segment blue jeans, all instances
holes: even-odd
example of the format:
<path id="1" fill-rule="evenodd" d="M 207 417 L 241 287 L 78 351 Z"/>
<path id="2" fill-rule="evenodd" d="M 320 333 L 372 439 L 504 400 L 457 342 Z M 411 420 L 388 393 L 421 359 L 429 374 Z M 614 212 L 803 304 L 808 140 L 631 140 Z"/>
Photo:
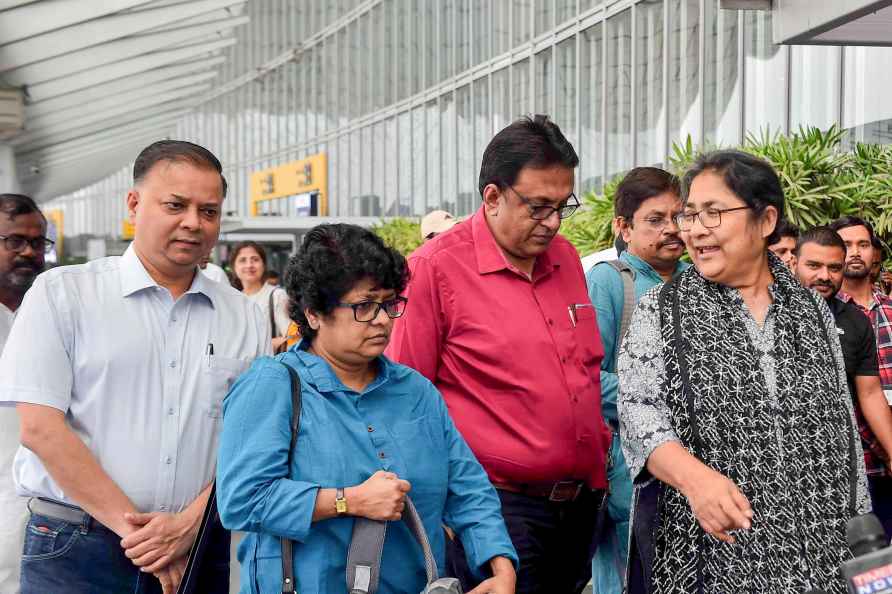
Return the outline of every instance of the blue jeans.
<path id="1" fill-rule="evenodd" d="M 872 504 L 873 512 L 880 520 L 886 532 L 887 540 L 892 538 L 892 478 L 883 476 L 868 476 L 868 483 Z"/>
<path id="2" fill-rule="evenodd" d="M 83 523 L 73 523 L 32 513 L 26 527 L 21 569 L 21 594 L 162 594 L 160 583 L 153 575 L 142 573 L 124 554 L 118 535 L 88 516 Z M 228 594 L 229 557 L 229 539 L 225 538 L 225 548 L 219 542 L 221 551 L 225 549 L 225 560 L 216 555 L 211 563 L 218 578 L 215 582 L 218 586 L 201 590 L 209 593 Z"/>
<path id="3" fill-rule="evenodd" d="M 632 492 L 633 488 L 631 478 L 622 453 L 619 435 L 615 432 L 611 447 L 611 459 L 612 463 L 608 469 L 608 478 L 610 489 L 606 503 L 607 509 L 605 524 L 600 531 L 600 541 L 597 545 L 592 562 L 593 592 L 597 594 L 622 594 L 627 562 Z"/>

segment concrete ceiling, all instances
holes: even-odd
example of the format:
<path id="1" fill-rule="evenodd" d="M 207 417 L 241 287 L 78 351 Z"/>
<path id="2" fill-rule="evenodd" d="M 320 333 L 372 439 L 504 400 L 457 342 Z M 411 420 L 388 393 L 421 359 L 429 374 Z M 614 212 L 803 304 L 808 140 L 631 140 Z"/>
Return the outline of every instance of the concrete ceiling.
<path id="1" fill-rule="evenodd" d="M 40 201 L 87 186 L 127 164 L 146 143 L 169 135 L 177 119 L 189 111 L 217 80 L 225 49 L 236 43 L 236 30 L 250 19 L 244 14 L 245 0 L 0 0 L 0 88 L 20 88 L 25 96 L 25 128 L 7 141 L 15 150 L 18 177 L 24 191 Z"/>
<path id="2" fill-rule="evenodd" d="M 883 46 L 892 46 L 892 0 L 775 0 L 772 9 L 774 13 L 774 43 L 812 45 Z"/>

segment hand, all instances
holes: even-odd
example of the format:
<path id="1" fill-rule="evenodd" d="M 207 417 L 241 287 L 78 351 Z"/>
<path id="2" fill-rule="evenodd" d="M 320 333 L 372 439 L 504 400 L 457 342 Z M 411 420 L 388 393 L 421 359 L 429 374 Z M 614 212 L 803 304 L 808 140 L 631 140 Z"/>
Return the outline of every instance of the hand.
<path id="1" fill-rule="evenodd" d="M 125 555 L 137 566 L 150 573 L 158 573 L 174 560 L 187 556 L 197 534 L 200 522 L 186 511 L 176 514 L 156 512 L 148 513 L 125 513 L 125 519 L 137 529 L 120 541 L 125 551 Z"/>
<path id="2" fill-rule="evenodd" d="M 405 506 L 405 498 L 411 487 L 409 482 L 398 478 L 396 474 L 384 471 L 377 471 L 361 485 L 345 489 L 345 496 L 349 512 L 353 515 L 381 521 L 400 520 Z"/>
<path id="3" fill-rule="evenodd" d="M 691 486 L 685 490 L 684 494 L 688 500 L 694 514 L 704 531 L 724 542 L 734 543 L 735 539 L 728 531 L 736 529 L 750 529 L 753 513 L 749 502 L 732 481 L 720 473 L 703 465 L 703 471 L 691 482 Z"/>
<path id="4" fill-rule="evenodd" d="M 272 351 L 276 352 L 286 343 L 289 338 L 290 337 L 285 336 L 281 337 L 272 338 L 271 341 Z"/>
<path id="5" fill-rule="evenodd" d="M 162 588 L 163 594 L 176 594 L 177 590 L 182 579 L 187 565 L 187 557 L 181 557 L 171 562 L 163 569 L 154 574 L 161 584 Z"/>
<path id="6" fill-rule="evenodd" d="M 481 583 L 467 594 L 514 594 L 516 585 L 516 574 L 512 563 L 507 558 L 501 557 L 497 557 L 491 560 L 491 565 L 494 576 L 486 580 Z"/>
<path id="7" fill-rule="evenodd" d="M 883 285 L 884 290 L 888 291 L 891 286 L 892 288 L 892 272 L 884 269 L 880 275 L 880 280 L 882 287 Z"/>

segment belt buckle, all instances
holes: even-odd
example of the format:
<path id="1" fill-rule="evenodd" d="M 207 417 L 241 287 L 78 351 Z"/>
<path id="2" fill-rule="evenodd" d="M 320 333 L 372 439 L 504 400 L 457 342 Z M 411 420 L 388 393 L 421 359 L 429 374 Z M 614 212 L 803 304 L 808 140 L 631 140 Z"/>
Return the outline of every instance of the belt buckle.
<path id="1" fill-rule="evenodd" d="M 553 487 L 548 499 L 549 501 L 559 503 L 575 501 L 582 489 L 582 483 L 577 481 L 562 481 L 556 483 Z"/>

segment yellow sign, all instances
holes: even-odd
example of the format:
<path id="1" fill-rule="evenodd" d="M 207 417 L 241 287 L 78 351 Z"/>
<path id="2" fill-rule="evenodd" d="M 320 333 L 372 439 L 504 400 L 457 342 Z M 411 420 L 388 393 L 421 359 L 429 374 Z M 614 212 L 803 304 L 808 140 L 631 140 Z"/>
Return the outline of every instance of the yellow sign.
<path id="1" fill-rule="evenodd" d="M 55 241 L 55 246 L 57 257 L 57 261 L 61 262 L 63 254 L 64 240 L 64 211 L 60 209 L 53 209 L 44 211 L 44 215 L 48 222 L 52 223 L 55 229 L 56 238 L 49 237 Z"/>
<path id="2" fill-rule="evenodd" d="M 259 202 L 267 201 L 305 193 L 318 192 L 318 216 L 327 216 L 327 157 L 325 153 L 320 153 L 310 157 L 253 173 L 251 177 L 251 216 L 257 216 Z"/>
<path id="3" fill-rule="evenodd" d="M 121 239 L 126 240 L 133 240 L 135 233 L 135 228 L 129 219 L 123 219 L 122 224 Z"/>

